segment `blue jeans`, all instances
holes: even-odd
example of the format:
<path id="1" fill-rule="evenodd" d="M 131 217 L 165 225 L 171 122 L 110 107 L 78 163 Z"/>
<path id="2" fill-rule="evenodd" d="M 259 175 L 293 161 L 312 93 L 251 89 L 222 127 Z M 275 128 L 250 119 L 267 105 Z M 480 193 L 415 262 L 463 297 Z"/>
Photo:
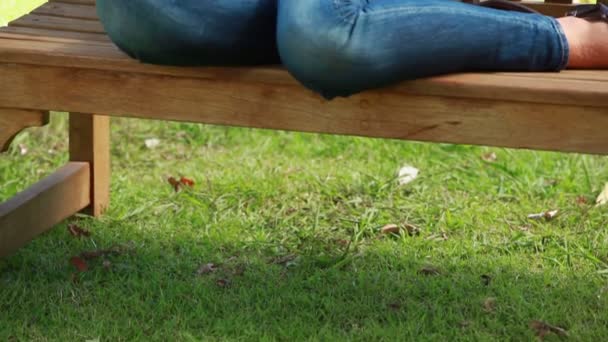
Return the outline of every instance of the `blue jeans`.
<path id="1" fill-rule="evenodd" d="M 405 80 L 453 72 L 488 70 L 557 71 L 566 67 L 569 53 L 567 41 L 559 23 L 553 18 L 540 15 L 489 9 L 449 0 L 144 0 L 97 0 L 98 11 L 109 35 L 127 53 L 145 62 L 180 65 L 235 65 L 272 64 L 281 61 L 294 77 L 306 86 L 328 98 L 350 95 L 367 89 L 381 87 Z"/>

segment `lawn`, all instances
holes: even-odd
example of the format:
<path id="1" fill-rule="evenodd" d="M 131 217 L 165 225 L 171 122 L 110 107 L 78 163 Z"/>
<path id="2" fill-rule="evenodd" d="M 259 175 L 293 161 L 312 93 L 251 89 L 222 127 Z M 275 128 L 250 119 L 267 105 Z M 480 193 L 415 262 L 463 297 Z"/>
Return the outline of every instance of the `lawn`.
<path id="1" fill-rule="evenodd" d="M 608 206 L 595 206 L 595 199 L 608 181 L 608 158 L 597 156 L 296 133 L 128 119 L 112 119 L 112 204 L 107 214 L 97 220 L 82 215 L 60 225 L 0 263 L 0 341 L 72 341 L 325 340 L 413 340 L 417 341 L 536 340 L 539 321 L 564 329 L 572 341 L 604 341 L 608 333 Z M 28 130 L 16 138 L 9 152 L 0 156 L 0 200 L 5 200 L 67 162 L 66 113 L 54 113 L 49 127 Z M 88 260 L 88 270 L 79 272 L 70 258 L 101 249 L 111 252 Z M 398 184 L 397 171 L 407 164 L 420 169 L 419 177 L 407 184 Z M 171 176 L 192 178 L 194 185 L 176 192 L 166 179 Z M 531 220 L 528 214 L 559 210 L 553 219 Z M 402 227 L 401 234 L 382 234 L 381 229 L 390 223 Z M 69 233 L 68 226 L 84 228 L 92 235 L 77 237 Z M 561 341 L 557 328 L 544 340 Z M 146 147 L 147 139 L 158 139 L 158 147 Z"/>

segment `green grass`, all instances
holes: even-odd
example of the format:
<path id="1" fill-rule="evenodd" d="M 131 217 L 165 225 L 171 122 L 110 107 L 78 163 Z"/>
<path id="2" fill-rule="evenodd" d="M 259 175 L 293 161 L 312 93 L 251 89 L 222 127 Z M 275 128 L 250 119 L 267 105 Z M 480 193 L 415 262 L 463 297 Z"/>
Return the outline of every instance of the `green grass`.
<path id="1" fill-rule="evenodd" d="M 0 341 L 263 340 L 440 340 L 535 340 L 529 321 L 537 319 L 568 329 L 572 341 L 604 340 L 608 333 L 608 207 L 595 207 L 592 202 L 608 179 L 608 158 L 593 156 L 331 136 L 124 119 L 113 120 L 113 150 L 112 203 L 106 216 L 96 219 L 80 216 L 58 226 L 0 263 Z M 8 198 L 67 162 L 66 114 L 54 114 L 50 127 L 28 130 L 19 136 L 8 153 L 0 156 L 0 201 Z M 88 271 L 79 274 L 68 260 L 80 252 L 123 245 L 127 252 L 93 260 Z M 380 228 L 389 223 L 414 223 L 422 229 L 420 235 L 393 237 L 379 235 Z M 394 173 L 406 163 L 420 168 L 420 177 L 406 186 L 398 186 Z M 165 179 L 170 175 L 194 178 L 196 187 L 175 193 Z M 526 215 L 557 208 L 561 215 L 549 222 L 529 221 Z M 92 231 L 92 237 L 76 239 L 65 228 L 70 222 Z M 216 263 L 217 271 L 200 276 L 196 274 L 200 264 Z M 161 145 L 154 150 L 144 147 L 145 138 L 161 138 Z M 497 154 L 497 162 L 486 162 L 480 157 L 491 150 Z M 433 266 L 440 274 L 426 275 L 420 269 Z M 488 310 L 483 303 L 493 297 L 497 304 Z M 0 4 L 0 14 L 6 17 L 6 6 L 6 0 Z M 545 340 L 560 340 L 554 334 Z M 20 145 L 29 150 L 22 156 Z"/>
<path id="2" fill-rule="evenodd" d="M 580 195 L 591 204 L 608 177 L 608 159 L 592 156 L 304 134 L 124 119 L 113 120 L 113 202 L 107 215 L 99 219 L 80 217 L 68 221 L 93 231 L 90 238 L 77 239 L 69 235 L 64 223 L 0 263 L 0 340 L 181 340 L 529 340 L 535 337 L 527 323 L 537 318 L 568 329 L 573 340 L 587 341 L 608 336 L 608 256 L 607 209 L 577 202 Z M 51 127 L 28 130 L 16 140 L 11 151 L 0 159 L 0 199 L 5 199 L 66 162 L 65 115 L 56 114 Z M 89 271 L 76 275 L 69 258 L 84 251 L 126 245 L 130 252 L 104 258 L 112 264 L 104 269 L 101 258 L 91 262 Z M 414 223 L 422 229 L 419 236 L 383 237 L 377 232 L 385 223 Z M 421 169 L 420 177 L 406 186 L 397 185 L 394 172 L 406 162 Z M 168 175 L 193 177 L 197 184 L 193 189 L 176 193 L 165 180 Z M 558 208 L 561 214 L 551 222 L 534 222 L 526 219 L 527 214 Z M 218 271 L 203 276 L 195 275 L 199 265 L 217 263 Z M 161 146 L 151 150 L 144 146 L 145 138 L 161 138 Z M 485 311 L 483 302 L 490 297 L 497 298 L 494 312 Z M 418 271 L 430 265 L 441 270 L 439 275 L 424 275 Z M 480 156 L 493 150 L 499 159 L 492 164 Z M 28 154 L 20 155 L 19 144 L 28 147 Z M 282 264 L 275 261 L 286 256 L 294 259 Z M 229 280 L 229 287 L 218 286 L 221 279 Z M 482 276 L 492 277 L 486 286 Z"/>

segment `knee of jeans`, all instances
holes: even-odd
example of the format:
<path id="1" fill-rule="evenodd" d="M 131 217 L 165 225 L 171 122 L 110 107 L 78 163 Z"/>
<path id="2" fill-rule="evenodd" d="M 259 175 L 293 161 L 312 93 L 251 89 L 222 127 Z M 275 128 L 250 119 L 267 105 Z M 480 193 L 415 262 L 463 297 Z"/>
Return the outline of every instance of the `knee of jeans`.
<path id="1" fill-rule="evenodd" d="M 369 50 L 354 43 L 350 38 L 355 21 L 351 22 L 340 20 L 328 20 L 319 19 L 324 22 L 312 22 L 323 16 L 314 14 L 303 17 L 293 10 L 294 14 L 280 8 L 277 32 L 277 43 L 282 63 L 295 78 L 308 88 L 329 99 L 340 96 L 348 96 L 365 89 L 373 81 L 362 79 L 367 71 L 360 67 L 364 65 L 371 65 Z"/>
<path id="2" fill-rule="evenodd" d="M 238 17 L 242 14 L 247 16 L 247 11 L 236 8 L 231 12 L 227 6 L 219 8 L 217 1 L 205 1 L 193 0 L 180 2 L 152 0 L 97 0 L 97 11 L 106 32 L 115 44 L 130 56 L 147 63 L 175 65 L 220 65 L 276 63 L 279 59 L 275 41 L 275 27 L 276 9 L 271 5 L 275 0 L 248 1 L 249 10 L 255 10 L 259 12 L 246 18 L 239 24 Z M 243 1 L 226 1 L 220 3 L 238 4 Z M 245 22 L 253 27 L 248 31 L 244 29 Z"/>

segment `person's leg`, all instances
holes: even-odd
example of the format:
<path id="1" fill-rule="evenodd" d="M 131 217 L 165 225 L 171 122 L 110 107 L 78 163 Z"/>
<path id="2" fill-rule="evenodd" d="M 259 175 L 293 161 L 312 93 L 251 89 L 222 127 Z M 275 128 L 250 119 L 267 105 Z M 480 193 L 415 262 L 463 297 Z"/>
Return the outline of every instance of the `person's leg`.
<path id="1" fill-rule="evenodd" d="M 276 32 L 277 0 L 97 0 L 97 11 L 106 31 L 113 41 L 124 51 L 133 57 L 147 63 L 177 65 L 236 65 L 271 64 L 279 62 L 276 46 Z"/>
<path id="2" fill-rule="evenodd" d="M 591 22 L 584 19 L 573 17 L 564 17 L 557 20 L 562 26 L 570 46 L 570 51 L 568 67 L 573 68 L 608 68 L 608 24 L 604 21 L 599 21 Z"/>
<path id="3" fill-rule="evenodd" d="M 470 5 L 450 0 L 279 0 L 279 14 L 277 31 L 279 51 L 283 62 L 293 75 L 305 85 L 327 97 L 346 96 L 363 90 L 387 85 L 404 80 L 459 71 L 490 70 L 556 71 L 564 68 L 568 64 L 569 47 L 564 33 L 555 19 L 541 15 L 497 10 Z"/>

